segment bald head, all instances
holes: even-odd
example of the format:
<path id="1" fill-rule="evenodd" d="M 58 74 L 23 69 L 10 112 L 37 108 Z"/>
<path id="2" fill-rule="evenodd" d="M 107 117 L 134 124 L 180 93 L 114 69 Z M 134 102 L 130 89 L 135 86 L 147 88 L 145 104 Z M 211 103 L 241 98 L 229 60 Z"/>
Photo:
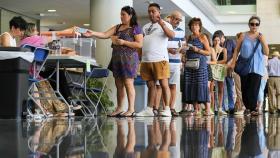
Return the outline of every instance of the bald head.
<path id="1" fill-rule="evenodd" d="M 174 28 L 178 27 L 178 26 L 182 20 L 182 13 L 178 11 L 177 12 L 176 10 L 172 12 L 170 16 L 170 23 L 173 27 Z"/>

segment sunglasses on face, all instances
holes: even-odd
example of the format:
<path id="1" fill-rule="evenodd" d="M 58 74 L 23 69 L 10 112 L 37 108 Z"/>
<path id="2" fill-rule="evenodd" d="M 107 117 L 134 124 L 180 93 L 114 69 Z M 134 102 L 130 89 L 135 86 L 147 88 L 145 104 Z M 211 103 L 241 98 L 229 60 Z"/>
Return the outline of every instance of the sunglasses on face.
<path id="1" fill-rule="evenodd" d="M 182 22 L 182 19 L 178 18 L 174 18 L 174 20 L 181 22 Z"/>
<path id="2" fill-rule="evenodd" d="M 249 23 L 251 27 L 252 26 L 257 26 L 257 27 L 261 24 L 257 23 Z"/>

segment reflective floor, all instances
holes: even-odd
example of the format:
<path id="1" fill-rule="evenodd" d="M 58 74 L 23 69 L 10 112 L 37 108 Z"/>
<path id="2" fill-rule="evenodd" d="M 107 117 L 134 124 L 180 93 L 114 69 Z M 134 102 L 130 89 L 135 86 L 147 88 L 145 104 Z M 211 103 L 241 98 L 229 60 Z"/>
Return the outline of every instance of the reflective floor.
<path id="1" fill-rule="evenodd" d="M 124 118 L 118 119 L 114 118 L 100 117 L 96 119 L 89 118 L 61 119 L 52 119 L 46 120 L 40 123 L 30 122 L 24 120 L 20 121 L 12 120 L 0 120 L 0 157 L 15 158 L 27 157 L 32 158 L 50 157 L 55 158 L 80 158 L 84 157 L 89 158 L 197 158 L 233 158 L 238 157 L 242 158 L 263 157 L 280 158 L 280 116 L 264 114 L 264 116 L 256 117 L 193 117 L 193 116 L 173 118 Z"/>

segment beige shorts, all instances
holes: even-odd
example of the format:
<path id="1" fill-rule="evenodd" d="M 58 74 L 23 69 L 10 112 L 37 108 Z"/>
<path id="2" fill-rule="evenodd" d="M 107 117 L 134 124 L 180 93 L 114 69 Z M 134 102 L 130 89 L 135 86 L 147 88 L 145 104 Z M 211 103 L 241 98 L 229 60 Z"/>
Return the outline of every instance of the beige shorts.
<path id="1" fill-rule="evenodd" d="M 168 79 L 170 77 L 170 73 L 169 62 L 167 61 L 162 61 L 158 62 L 142 62 L 141 65 L 140 72 L 142 79 L 146 81 L 155 80 Z"/>

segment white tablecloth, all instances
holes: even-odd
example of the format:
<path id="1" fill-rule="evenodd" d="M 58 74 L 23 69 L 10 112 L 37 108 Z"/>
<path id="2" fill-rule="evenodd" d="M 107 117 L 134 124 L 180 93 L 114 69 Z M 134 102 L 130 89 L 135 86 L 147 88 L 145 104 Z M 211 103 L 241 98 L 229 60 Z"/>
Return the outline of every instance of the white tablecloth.
<path id="1" fill-rule="evenodd" d="M 20 57 L 21 58 L 31 63 L 33 61 L 34 57 L 34 53 L 32 52 L 25 52 L 9 51 L 0 51 L 0 60 L 12 59 Z"/>

